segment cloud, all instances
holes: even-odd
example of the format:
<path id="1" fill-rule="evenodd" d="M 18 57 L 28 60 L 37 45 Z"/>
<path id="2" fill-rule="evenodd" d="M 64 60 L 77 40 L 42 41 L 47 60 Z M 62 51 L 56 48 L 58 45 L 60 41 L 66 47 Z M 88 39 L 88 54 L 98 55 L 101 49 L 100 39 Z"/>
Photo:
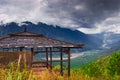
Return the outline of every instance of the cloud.
<path id="1" fill-rule="evenodd" d="M 116 32 L 117 29 L 119 33 L 118 26 L 120 25 L 119 23 L 118 25 L 119 21 L 115 21 L 116 19 L 119 20 L 118 12 L 120 11 L 120 0 L 82 0 L 34 0 L 0 0 L 0 20 L 2 23 L 17 22 L 19 23 L 25 21 L 30 21 L 35 23 L 39 22 L 43 22 L 47 24 L 58 25 L 62 27 L 65 27 L 73 29 L 77 29 L 82 31 L 86 33 L 97 33 L 102 32 L 106 30 L 109 32 Z M 109 24 L 112 22 L 114 24 Z M 113 31 L 113 28 L 116 28 L 116 30 L 114 29 Z M 109 20 L 110 19 L 112 20 Z"/>
<path id="2" fill-rule="evenodd" d="M 99 29 L 100 27 L 102 32 L 114 32 L 112 33 L 120 34 L 120 11 L 119 14 L 115 16 L 106 18 L 102 23 L 98 24 L 96 24 L 96 25 Z M 103 28 L 101 28 L 101 27 L 102 27 Z"/>
<path id="3" fill-rule="evenodd" d="M 115 16 L 109 17 L 105 19 L 99 23 L 95 23 L 95 26 L 97 27 L 89 28 L 79 28 L 78 30 L 82 31 L 88 34 L 94 34 L 103 32 L 104 33 L 108 33 L 106 32 L 110 33 L 111 32 L 116 34 L 120 34 L 120 12 L 119 14 Z"/>

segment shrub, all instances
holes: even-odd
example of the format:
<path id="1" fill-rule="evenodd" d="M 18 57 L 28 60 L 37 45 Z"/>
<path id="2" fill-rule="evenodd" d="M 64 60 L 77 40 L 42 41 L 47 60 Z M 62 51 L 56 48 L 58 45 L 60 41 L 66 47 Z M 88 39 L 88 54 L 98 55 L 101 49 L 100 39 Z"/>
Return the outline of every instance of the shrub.
<path id="1" fill-rule="evenodd" d="M 109 61 L 109 63 L 107 69 L 108 67 L 108 72 L 111 76 L 114 75 L 112 76 L 116 75 L 120 75 L 120 52 L 116 52 L 113 56 Z"/>

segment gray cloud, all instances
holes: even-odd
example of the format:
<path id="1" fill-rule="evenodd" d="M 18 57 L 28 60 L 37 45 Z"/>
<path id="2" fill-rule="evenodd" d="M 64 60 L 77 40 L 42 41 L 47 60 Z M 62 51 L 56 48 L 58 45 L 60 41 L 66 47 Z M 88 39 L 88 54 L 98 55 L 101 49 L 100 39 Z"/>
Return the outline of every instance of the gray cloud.
<path id="1" fill-rule="evenodd" d="M 51 2 L 47 1 L 50 3 L 49 6 L 50 11 L 51 9 L 50 13 L 54 12 L 58 12 L 56 13 L 58 14 L 62 12 L 65 12 L 70 15 L 71 19 L 77 23 L 78 24 L 84 27 L 89 27 L 87 28 L 93 27 L 94 23 L 99 22 L 102 20 L 106 19 L 106 18 L 117 14 L 117 13 L 120 8 L 120 0 L 83 0 L 85 1 L 81 0 L 66 0 L 62 1 L 64 0 L 59 1 L 61 0 L 57 1 L 59 0 L 55 1 L 53 0 L 53 2 L 49 1 Z"/>
<path id="2" fill-rule="evenodd" d="M 115 18 L 119 15 L 120 7 L 120 0 L 35 0 L 37 1 L 31 0 L 0 0 L 0 8 L 1 6 L 0 13 L 0 21 L 7 22 L 15 21 L 18 22 L 27 21 L 25 20 L 31 21 L 36 23 L 37 22 L 43 22 L 49 24 L 58 25 L 64 27 L 68 27 L 72 29 L 76 29 L 83 30 L 79 28 L 87 28 L 89 29 L 96 28 L 101 30 L 95 30 L 99 32 L 104 31 L 103 28 L 99 28 L 103 26 L 106 27 L 102 24 L 102 25 L 99 24 L 104 23 L 106 25 L 110 22 L 105 23 L 107 18 Z M 117 21 L 112 21 L 115 22 Z M 117 23 L 112 23 L 115 24 Z M 109 27 L 109 24 L 108 25 Z M 85 33 L 85 30 L 84 31 Z"/>

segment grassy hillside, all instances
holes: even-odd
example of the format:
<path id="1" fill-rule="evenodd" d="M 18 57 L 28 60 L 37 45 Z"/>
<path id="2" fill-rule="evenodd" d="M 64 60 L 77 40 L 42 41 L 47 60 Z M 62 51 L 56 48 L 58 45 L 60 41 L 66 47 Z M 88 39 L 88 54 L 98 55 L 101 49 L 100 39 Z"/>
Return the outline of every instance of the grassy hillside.
<path id="1" fill-rule="evenodd" d="M 120 51 L 118 51 L 113 54 L 109 56 L 99 59 L 96 61 L 89 64 L 88 65 L 81 68 L 84 72 L 86 74 L 90 76 L 91 77 L 103 77 L 107 78 L 108 77 L 112 77 L 116 79 L 117 80 L 119 77 L 119 80 L 120 80 L 119 75 L 120 77 Z"/>
<path id="2" fill-rule="evenodd" d="M 71 68 L 78 68 L 89 63 L 97 60 L 103 58 L 112 54 L 115 54 L 113 53 L 120 50 L 120 46 L 116 46 L 110 49 L 102 50 L 91 50 L 83 52 L 82 51 L 82 55 L 79 56 L 75 58 L 71 59 Z M 79 54 L 81 54 L 80 52 Z M 84 53 L 85 54 L 83 54 L 83 53 Z"/>

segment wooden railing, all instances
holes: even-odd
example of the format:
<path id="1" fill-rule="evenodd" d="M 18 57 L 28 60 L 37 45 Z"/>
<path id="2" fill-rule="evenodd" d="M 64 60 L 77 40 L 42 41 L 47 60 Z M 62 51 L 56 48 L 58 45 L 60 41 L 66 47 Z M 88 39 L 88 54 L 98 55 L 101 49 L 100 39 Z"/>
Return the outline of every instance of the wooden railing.
<path id="1" fill-rule="evenodd" d="M 23 63 L 24 61 L 28 64 L 29 63 L 30 65 L 31 61 L 31 53 L 29 52 L 0 52 L 0 64 L 4 64 L 2 65 L 6 64 L 5 65 L 11 62 L 16 61 L 16 63 L 19 59 L 20 55 L 18 54 L 23 54 L 23 56 L 20 56 L 23 58 L 20 59 L 20 63 Z M 24 55 L 24 54 L 25 54 L 26 55 Z"/>
<path id="2" fill-rule="evenodd" d="M 54 67 L 45 61 L 33 61 L 32 63 L 32 67 L 48 67 L 46 68 Z"/>
<path id="3" fill-rule="evenodd" d="M 18 60 L 19 56 L 18 52 L 0 52 L 0 64 L 6 65 L 7 64 L 10 62 L 12 62 Z"/>

